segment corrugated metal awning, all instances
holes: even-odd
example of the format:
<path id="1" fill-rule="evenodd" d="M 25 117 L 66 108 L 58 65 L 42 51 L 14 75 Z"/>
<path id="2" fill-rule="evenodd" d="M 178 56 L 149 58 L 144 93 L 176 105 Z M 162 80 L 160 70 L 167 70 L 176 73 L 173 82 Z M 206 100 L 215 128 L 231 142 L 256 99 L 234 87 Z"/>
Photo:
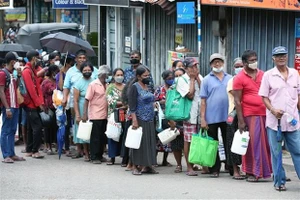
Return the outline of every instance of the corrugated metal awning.
<path id="1" fill-rule="evenodd" d="M 133 2 L 142 2 L 146 3 L 155 4 L 159 5 L 162 9 L 166 11 L 167 15 L 169 15 L 176 11 L 176 7 L 175 0 L 130 0 Z"/>

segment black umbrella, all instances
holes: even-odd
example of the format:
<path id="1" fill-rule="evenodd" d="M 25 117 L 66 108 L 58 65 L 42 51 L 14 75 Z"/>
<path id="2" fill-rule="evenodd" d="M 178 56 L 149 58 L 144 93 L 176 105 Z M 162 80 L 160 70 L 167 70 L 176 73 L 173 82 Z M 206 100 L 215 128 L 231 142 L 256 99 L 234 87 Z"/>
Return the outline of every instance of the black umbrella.
<path id="1" fill-rule="evenodd" d="M 20 57 L 21 56 L 25 56 L 28 51 L 33 50 L 33 47 L 29 45 L 22 44 L 18 44 L 17 43 L 13 44 L 0 44 L 0 54 L 3 58 L 5 55 L 5 54 L 11 51 L 14 51 L 18 53 Z"/>
<path id="2" fill-rule="evenodd" d="M 77 37 L 63 33 L 64 32 L 57 32 L 59 33 L 50 34 L 40 39 L 42 46 L 56 50 L 62 52 L 66 52 L 74 54 L 79 50 L 83 49 L 84 50 L 85 50 L 88 56 L 96 56 L 96 55 L 91 45 L 86 41 Z"/>

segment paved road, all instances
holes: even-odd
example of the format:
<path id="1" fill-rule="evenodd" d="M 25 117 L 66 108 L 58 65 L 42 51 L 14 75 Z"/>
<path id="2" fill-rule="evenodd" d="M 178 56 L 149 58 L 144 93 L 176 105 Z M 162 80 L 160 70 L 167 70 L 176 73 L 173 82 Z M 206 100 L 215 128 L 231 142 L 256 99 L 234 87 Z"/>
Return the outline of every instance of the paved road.
<path id="1" fill-rule="evenodd" d="M 57 155 L 47 156 L 43 159 L 39 160 L 28 158 L 26 162 L 20 162 L 12 164 L 4 164 L 0 163 L 0 199 L 67 199 L 71 198 L 86 199 L 140 199 L 142 198 L 151 199 L 232 199 L 300 199 L 300 183 L 294 171 L 288 171 L 288 176 L 293 180 L 287 184 L 288 191 L 279 193 L 273 189 L 271 179 L 261 181 L 257 183 L 249 183 L 245 181 L 238 181 L 234 180 L 227 174 L 221 174 L 219 179 L 213 179 L 206 175 L 200 175 L 197 177 L 188 177 L 184 173 L 178 174 L 173 173 L 174 167 L 156 167 L 160 174 L 152 175 L 133 176 L 130 172 L 126 172 L 120 165 L 108 166 L 104 164 L 97 165 L 86 163 L 81 159 L 73 160 L 64 156 L 59 161 Z M 170 156 L 170 163 L 175 164 L 172 153 Z M 18 145 L 16 152 L 20 152 L 22 147 Z M 120 162 L 119 158 L 116 162 Z"/>

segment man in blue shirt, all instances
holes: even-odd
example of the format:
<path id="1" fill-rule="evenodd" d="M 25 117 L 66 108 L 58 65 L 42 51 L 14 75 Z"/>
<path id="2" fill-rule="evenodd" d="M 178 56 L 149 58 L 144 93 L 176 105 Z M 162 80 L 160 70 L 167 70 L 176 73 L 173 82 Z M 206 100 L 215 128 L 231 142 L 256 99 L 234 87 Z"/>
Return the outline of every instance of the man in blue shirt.
<path id="1" fill-rule="evenodd" d="M 233 77 L 223 71 L 224 61 L 225 60 L 224 56 L 218 53 L 215 53 L 210 56 L 210 64 L 212 71 L 203 79 L 200 93 L 201 101 L 201 128 L 208 129 L 208 135 L 218 141 L 218 129 L 220 128 L 222 133 L 223 143 L 225 142 L 226 128 L 227 127 L 226 122 L 228 114 L 228 102 L 227 89 L 226 91 L 228 81 Z M 220 159 L 218 154 L 214 167 L 209 168 L 210 174 L 211 172 L 211 177 L 215 178 L 219 177 L 219 175 L 221 164 Z M 226 145 L 223 146 L 226 147 Z"/>

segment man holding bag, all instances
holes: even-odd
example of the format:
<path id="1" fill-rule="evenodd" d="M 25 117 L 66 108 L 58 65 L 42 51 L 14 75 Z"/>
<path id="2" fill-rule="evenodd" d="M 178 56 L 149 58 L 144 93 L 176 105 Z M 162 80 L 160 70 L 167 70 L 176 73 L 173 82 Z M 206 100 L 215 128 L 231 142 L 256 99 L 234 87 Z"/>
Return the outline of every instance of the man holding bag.
<path id="1" fill-rule="evenodd" d="M 101 164 L 101 160 L 104 161 L 103 155 L 104 151 L 104 147 L 107 139 L 105 134 L 107 123 L 107 118 L 108 104 L 106 98 L 106 80 L 110 72 L 110 68 L 105 65 L 99 67 L 98 74 L 98 78 L 89 84 L 86 94 L 85 99 L 84 108 L 83 121 L 87 121 L 88 118 L 93 123 L 90 140 L 90 146 L 91 162 L 94 164 Z M 88 117 L 87 116 L 88 113 Z"/>

